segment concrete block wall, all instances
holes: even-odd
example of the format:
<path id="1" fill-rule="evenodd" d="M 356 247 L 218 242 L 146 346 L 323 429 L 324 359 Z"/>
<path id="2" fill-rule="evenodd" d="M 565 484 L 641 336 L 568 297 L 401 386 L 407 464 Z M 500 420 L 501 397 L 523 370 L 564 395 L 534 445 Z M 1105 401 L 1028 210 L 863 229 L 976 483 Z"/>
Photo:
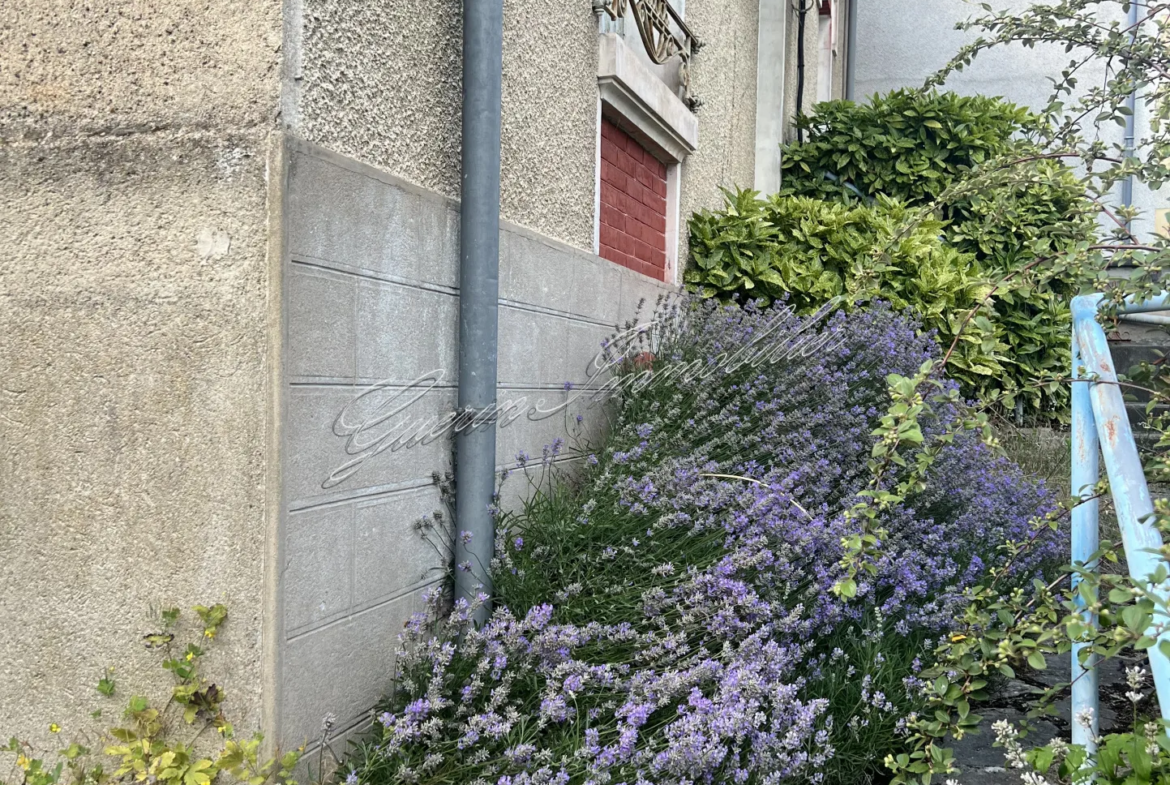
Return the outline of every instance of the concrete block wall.
<path id="1" fill-rule="evenodd" d="M 285 150 L 284 355 L 282 461 L 284 496 L 278 542 L 277 714 L 282 745 L 316 740 L 324 712 L 334 713 L 340 729 L 360 726 L 377 699 L 389 689 L 397 635 L 407 617 L 421 607 L 421 592 L 443 579 L 443 562 L 413 524 L 443 506 L 431 474 L 449 470 L 452 446 L 449 434 L 415 446 L 388 446 L 409 427 L 454 411 L 456 389 L 458 286 L 458 203 L 312 144 L 290 139 Z M 520 227 L 506 225 L 501 235 L 499 398 L 548 409 L 568 400 L 565 383 L 583 384 L 602 340 L 646 298 L 652 304 L 663 285 L 649 278 Z M 520 417 L 498 432 L 498 466 L 513 466 L 520 451 L 533 455 L 574 428 L 576 409 L 545 418 Z M 515 503 L 525 492 L 523 478 L 505 487 L 505 497 Z M 599 423 L 602 411 L 586 411 L 587 422 Z M 360 458 L 355 473 L 343 468 Z M 411 405 L 385 418 L 409 399 Z"/>

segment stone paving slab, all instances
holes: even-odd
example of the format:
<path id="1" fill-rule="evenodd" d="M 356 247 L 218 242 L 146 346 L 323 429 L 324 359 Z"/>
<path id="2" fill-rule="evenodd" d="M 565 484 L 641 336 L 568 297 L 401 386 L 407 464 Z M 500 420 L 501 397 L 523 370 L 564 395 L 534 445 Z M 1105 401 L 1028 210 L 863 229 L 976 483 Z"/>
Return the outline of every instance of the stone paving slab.
<path id="1" fill-rule="evenodd" d="M 1018 674 L 1017 678 L 995 685 L 991 700 L 972 709 L 983 718 L 978 734 L 951 743 L 960 773 L 954 777 L 962 785 L 1013 785 L 1021 782 L 1019 774 L 1006 769 L 1002 749 L 993 746 L 994 736 L 991 727 L 994 722 L 1006 719 L 1019 729 L 1025 723 L 1027 712 L 1034 706 L 1039 693 L 1045 688 L 1069 682 L 1071 665 L 1068 657 L 1050 658 L 1048 669 L 1041 671 L 1030 670 Z M 1126 697 L 1125 668 L 1133 664 L 1145 665 L 1144 657 L 1131 661 L 1115 659 L 1101 666 L 1100 725 L 1102 734 L 1128 730 L 1131 716 L 1131 705 Z M 1024 739 L 1025 745 L 1042 745 L 1056 736 L 1069 741 L 1071 726 L 1071 712 L 1070 699 L 1065 688 L 1064 694 L 1055 704 L 1056 716 L 1030 720 L 1030 730 Z M 1147 679 L 1146 692 L 1153 692 Z"/>

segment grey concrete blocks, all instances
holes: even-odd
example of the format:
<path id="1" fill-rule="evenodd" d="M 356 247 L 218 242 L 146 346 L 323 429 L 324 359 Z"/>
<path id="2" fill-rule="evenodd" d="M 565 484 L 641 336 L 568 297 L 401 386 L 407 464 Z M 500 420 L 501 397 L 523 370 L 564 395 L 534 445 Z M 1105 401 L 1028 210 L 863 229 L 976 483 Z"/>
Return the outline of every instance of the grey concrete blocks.
<path id="1" fill-rule="evenodd" d="M 352 568 L 354 557 L 353 508 L 347 505 L 290 514 L 287 520 L 286 537 L 282 570 L 284 623 L 287 635 L 291 635 L 344 613 L 352 603 Z"/>
<path id="2" fill-rule="evenodd" d="M 528 304 L 537 304 L 545 308 L 566 313 L 574 312 L 576 303 L 573 276 L 579 253 L 535 241 L 514 232 L 504 231 L 501 235 L 501 297 L 507 300 Z"/>
<path id="3" fill-rule="evenodd" d="M 340 156 L 321 157 L 294 151 L 290 163 L 288 233 L 290 255 L 295 259 L 310 259 L 348 269 L 369 271 L 400 279 L 448 287 L 457 286 L 458 256 L 458 215 L 451 201 L 426 195 L 371 175 L 367 167 L 338 165 Z"/>
<path id="4" fill-rule="evenodd" d="M 450 517 L 439 496 L 437 489 L 433 486 L 416 491 L 406 492 L 356 504 L 354 512 L 355 519 L 354 582 L 353 605 L 358 608 L 364 608 L 401 594 L 409 588 L 431 583 L 441 578 L 444 565 L 442 543 L 435 542 L 450 525 Z M 437 512 L 443 515 L 445 523 L 439 524 L 432 516 Z M 429 520 L 429 528 L 415 525 L 423 519 Z"/>
<path id="5" fill-rule="evenodd" d="M 336 500 L 339 494 L 355 498 L 370 489 L 411 483 L 427 484 L 432 471 L 443 471 L 450 465 L 450 435 L 439 426 L 454 409 L 456 395 L 451 388 L 424 390 L 420 387 L 328 385 L 292 387 L 287 393 L 286 451 L 286 495 L 294 509 L 310 505 L 313 501 Z M 426 443 L 416 443 L 434 434 L 438 435 Z"/>
<path id="6" fill-rule="evenodd" d="M 355 335 L 358 377 L 367 380 L 392 380 L 405 384 L 436 370 L 442 371 L 447 380 L 454 380 L 457 374 L 455 349 L 458 332 L 458 298 L 452 295 L 420 288 L 361 279 L 357 286 L 357 329 Z"/>
<path id="7" fill-rule="evenodd" d="M 290 375 L 300 377 L 353 378 L 356 372 L 356 282 L 352 276 L 296 265 L 289 269 L 287 306 L 288 310 L 287 369 Z"/>
<path id="8" fill-rule="evenodd" d="M 420 590 L 287 641 L 283 647 L 281 683 L 281 738 L 283 746 L 305 744 L 319 737 L 322 717 L 327 713 L 335 714 L 339 726 L 348 725 L 368 714 L 379 697 L 388 693 L 393 683 L 393 665 L 398 633 L 411 614 L 423 609 Z"/>
<path id="9" fill-rule="evenodd" d="M 561 361 L 567 340 L 568 320 L 564 317 L 511 306 L 505 305 L 499 308 L 499 340 L 497 377 L 501 385 L 516 385 L 542 381 L 561 383 L 566 379 L 556 377 L 556 367 Z"/>
<path id="10" fill-rule="evenodd" d="M 428 530 L 415 524 L 443 507 L 430 476 L 450 469 L 458 350 L 458 213 L 456 204 L 352 160 L 297 142 L 289 175 L 289 250 L 284 265 L 288 306 L 285 312 L 287 344 L 283 431 L 283 510 L 280 585 L 283 625 L 279 642 L 280 740 L 285 746 L 316 737 L 323 712 L 335 712 L 340 728 L 357 722 L 390 686 L 395 635 L 418 603 L 420 589 L 441 579 L 448 522 Z M 564 440 L 557 466 L 572 468 L 569 451 L 583 433 L 594 439 L 604 426 L 606 409 L 578 393 L 604 340 L 641 297 L 654 298 L 662 285 L 518 226 L 505 225 L 501 233 L 498 383 L 500 405 L 511 404 L 497 430 L 497 465 L 515 466 L 517 453 L 527 453 L 540 471 L 543 447 Z M 504 497 L 516 507 L 532 490 L 520 474 L 508 482 Z"/>

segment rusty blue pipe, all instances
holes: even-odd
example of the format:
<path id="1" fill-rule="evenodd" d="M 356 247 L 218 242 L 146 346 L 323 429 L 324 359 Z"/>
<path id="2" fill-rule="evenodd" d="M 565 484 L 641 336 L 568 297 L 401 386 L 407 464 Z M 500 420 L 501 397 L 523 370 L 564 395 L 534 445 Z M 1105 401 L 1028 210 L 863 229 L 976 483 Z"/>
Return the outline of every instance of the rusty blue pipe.
<path id="1" fill-rule="evenodd" d="M 1071 491 L 1075 498 L 1090 496 L 1098 477 L 1098 450 L 1103 458 L 1131 577 L 1141 584 L 1167 565 L 1158 552 L 1163 540 L 1150 520 L 1153 506 L 1104 330 L 1096 319 L 1103 298 L 1102 294 L 1078 296 L 1072 300 L 1073 335 L 1072 446 Z M 1073 742 L 1094 750 L 1097 733 L 1098 686 L 1095 661 L 1088 661 L 1082 669 L 1078 654 L 1084 645 L 1074 646 L 1072 670 L 1075 680 L 1072 692 L 1072 709 L 1074 719 L 1085 709 L 1093 709 L 1093 724 L 1087 728 L 1073 721 Z M 1095 570 L 1096 564 L 1086 564 L 1098 545 L 1098 503 L 1093 499 L 1077 505 L 1072 512 L 1072 560 Z M 1161 642 L 1170 641 L 1169 628 L 1147 652 L 1163 719 L 1170 719 L 1170 660 L 1161 650 Z M 1139 301 L 1129 299 L 1118 311 L 1124 313 L 1166 310 L 1170 295 L 1165 294 Z M 1162 604 L 1170 600 L 1170 582 L 1163 581 L 1152 589 Z M 1170 627 L 1170 619 L 1162 613 L 1156 614 L 1151 627 Z M 1079 597 L 1076 601 L 1092 625 L 1097 623 Z"/>

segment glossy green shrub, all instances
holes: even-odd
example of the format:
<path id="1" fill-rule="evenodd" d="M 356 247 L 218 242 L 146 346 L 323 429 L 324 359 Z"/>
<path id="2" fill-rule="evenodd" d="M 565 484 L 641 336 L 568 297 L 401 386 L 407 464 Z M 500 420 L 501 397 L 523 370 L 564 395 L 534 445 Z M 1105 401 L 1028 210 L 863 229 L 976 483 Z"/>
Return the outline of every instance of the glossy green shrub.
<path id="1" fill-rule="evenodd" d="M 799 120 L 805 139 L 784 148 L 780 197 L 814 198 L 842 206 L 846 213 L 816 211 L 817 216 L 837 216 L 868 207 L 888 216 L 892 199 L 909 208 L 922 208 L 935 219 L 919 225 L 926 233 L 942 237 L 965 266 L 955 275 L 995 289 L 984 317 L 993 324 L 951 357 L 950 369 L 969 395 L 997 395 L 1002 406 L 1049 418 L 1064 418 L 1068 403 L 1067 388 L 1053 380 L 1065 375 L 1070 362 L 1068 302 L 1083 283 L 1071 276 L 1037 275 L 1036 263 L 1092 236 L 1092 225 L 1080 187 L 1070 169 L 1057 159 L 1033 159 L 1027 136 L 1041 121 L 1024 109 L 997 98 L 904 90 L 874 97 L 868 105 L 838 100 L 816 105 L 814 113 Z M 731 282 L 701 265 L 710 259 L 704 233 L 714 237 L 709 218 L 696 218 L 691 224 L 694 262 L 686 280 L 710 294 L 749 293 L 777 285 L 752 271 L 770 270 L 809 298 L 823 297 L 829 281 L 812 287 L 807 280 L 858 251 L 848 233 L 833 233 L 834 248 L 812 246 L 810 253 L 773 265 L 754 252 L 739 278 Z M 949 347 L 953 321 L 967 315 L 944 309 L 958 308 L 962 298 L 932 299 L 938 294 L 928 286 L 920 300 L 908 289 L 906 299 Z M 748 248 L 756 245 L 764 225 L 749 227 L 732 211 L 722 213 L 731 233 L 742 233 Z M 990 179 L 983 187 L 964 187 L 981 167 L 1004 167 L 1005 176 Z M 775 228 L 785 256 L 792 253 L 789 240 L 801 240 L 785 222 Z M 853 274 L 859 282 L 899 273 L 881 265 Z M 903 289 L 901 282 L 867 284 L 865 292 Z M 854 258 L 863 267 L 883 252 Z M 919 218 L 902 211 L 898 216 L 909 225 Z M 1008 168 L 1008 161 L 1027 161 Z"/>
<path id="2" fill-rule="evenodd" d="M 868 200 L 881 193 L 914 206 L 935 204 L 946 225 L 947 239 L 996 271 L 1033 255 L 1038 247 L 1083 239 L 1092 226 L 1085 216 L 1083 193 L 1071 170 L 1056 158 L 1029 162 L 1025 177 L 950 199 L 944 192 L 979 167 L 1007 156 L 1029 157 L 1028 136 L 1042 121 L 1024 109 L 999 98 L 904 90 L 873 97 L 868 105 L 839 100 L 818 104 L 812 114 L 797 121 L 804 131 L 804 142 L 787 145 L 783 152 L 781 193 L 849 202 Z"/>
<path id="3" fill-rule="evenodd" d="M 939 238 L 943 223 L 930 217 L 906 232 L 907 207 L 894 200 L 879 196 L 873 205 L 852 206 L 805 197 L 760 196 L 754 191 L 741 191 L 728 195 L 724 210 L 695 213 L 690 222 L 691 268 L 685 273 L 685 281 L 705 296 L 784 299 L 800 313 L 810 313 L 836 297 L 849 309 L 873 299 L 886 300 L 898 309 L 912 309 L 926 329 L 934 331 L 944 352 L 949 348 L 971 309 L 978 309 L 991 288 L 977 262 Z M 966 324 L 951 359 L 949 371 L 973 396 L 998 387 L 1002 378 L 1012 372 L 1003 326 L 995 321 L 989 306 Z"/>

